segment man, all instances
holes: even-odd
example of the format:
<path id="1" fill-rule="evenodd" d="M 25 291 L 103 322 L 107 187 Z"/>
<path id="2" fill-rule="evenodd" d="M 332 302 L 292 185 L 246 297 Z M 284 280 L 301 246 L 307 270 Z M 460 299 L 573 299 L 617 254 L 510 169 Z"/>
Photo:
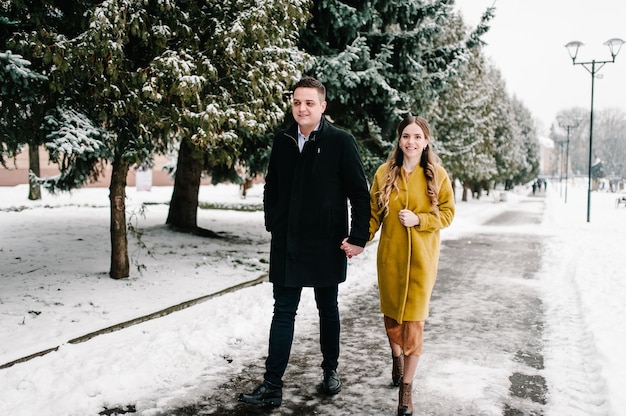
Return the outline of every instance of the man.
<path id="1" fill-rule="evenodd" d="M 338 284 L 346 280 L 347 258 L 360 254 L 369 237 L 369 192 L 367 182 L 354 138 L 348 133 L 335 127 L 324 118 L 326 90 L 322 83 L 312 77 L 305 77 L 295 85 L 293 90 L 292 113 L 296 123 L 292 127 L 275 135 L 267 173 L 264 194 L 265 227 L 272 235 L 271 243 L 269 280 L 273 285 L 274 311 L 270 330 L 268 354 L 263 382 L 253 392 L 239 395 L 239 401 L 261 405 L 280 406 L 282 402 L 283 375 L 287 367 L 293 339 L 295 318 L 303 287 L 313 287 L 320 320 L 320 346 L 322 354 L 323 390 L 327 395 L 335 395 L 341 391 L 341 382 L 337 372 L 340 340 L 340 323 L 338 305 Z M 351 224 L 348 228 L 348 199 L 351 207 Z M 341 250 L 342 243 L 349 249 Z"/>

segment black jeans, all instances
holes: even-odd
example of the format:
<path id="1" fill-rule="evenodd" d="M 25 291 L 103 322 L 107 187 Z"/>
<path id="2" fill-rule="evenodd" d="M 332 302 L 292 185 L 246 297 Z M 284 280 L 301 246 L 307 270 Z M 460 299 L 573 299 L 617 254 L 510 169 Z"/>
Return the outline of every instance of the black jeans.
<path id="1" fill-rule="evenodd" d="M 268 356 L 266 360 L 266 371 L 264 379 L 276 385 L 282 386 L 282 378 L 287 366 L 293 340 L 295 318 L 301 296 L 302 288 L 285 287 L 274 284 L 273 288 L 274 306 L 274 312 L 270 330 Z M 330 287 L 314 288 L 315 297 L 320 321 L 320 346 L 323 358 L 321 366 L 324 370 L 336 370 L 338 363 L 339 352 L 340 322 L 338 304 L 337 300 L 338 294 L 338 285 Z"/>

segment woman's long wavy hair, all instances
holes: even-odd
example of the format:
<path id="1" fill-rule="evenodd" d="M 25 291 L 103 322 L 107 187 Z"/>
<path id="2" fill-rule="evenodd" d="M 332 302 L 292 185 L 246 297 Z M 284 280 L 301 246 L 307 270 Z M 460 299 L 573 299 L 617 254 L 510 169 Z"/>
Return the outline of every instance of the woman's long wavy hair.
<path id="1" fill-rule="evenodd" d="M 427 182 L 426 195 L 430 200 L 431 204 L 431 212 L 438 212 L 438 186 L 436 165 L 441 164 L 441 160 L 432 149 L 430 144 L 431 136 L 430 126 L 427 120 L 418 116 L 408 116 L 398 125 L 397 132 L 397 143 L 394 149 L 389 156 L 386 162 L 387 172 L 384 185 L 378 192 L 377 196 L 379 209 L 379 213 L 385 212 L 387 216 L 390 196 L 394 189 L 398 190 L 398 181 L 400 177 L 403 163 L 404 154 L 400 148 L 400 138 L 404 130 L 408 125 L 417 124 L 422 130 L 429 143 L 423 151 L 421 157 L 419 165 L 423 168 Z"/>

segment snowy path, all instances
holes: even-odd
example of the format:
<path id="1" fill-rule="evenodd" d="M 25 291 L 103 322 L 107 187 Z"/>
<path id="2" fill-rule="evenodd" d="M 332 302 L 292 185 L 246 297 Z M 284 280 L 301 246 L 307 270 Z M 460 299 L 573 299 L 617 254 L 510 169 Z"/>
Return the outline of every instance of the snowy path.
<path id="1" fill-rule="evenodd" d="M 444 241 L 439 276 L 433 299 L 431 316 L 427 323 L 425 353 L 418 368 L 414 395 L 416 414 L 435 416 L 464 415 L 543 415 L 549 393 L 544 371 L 543 343 L 545 322 L 545 308 L 537 275 L 542 265 L 545 236 L 524 233 L 525 227 L 538 225 L 544 206 L 543 199 L 529 200 L 528 210 L 507 211 L 487 223 L 481 234 Z M 237 393 L 252 389 L 262 376 L 265 350 L 250 359 L 246 371 L 231 373 L 225 382 L 195 405 L 170 411 L 167 415 L 260 415 L 264 414 L 299 415 L 395 415 L 397 393 L 390 383 L 390 357 L 378 307 L 375 268 L 375 246 L 370 246 L 359 260 L 360 275 L 351 277 L 370 281 L 368 285 L 353 285 L 348 280 L 341 292 L 359 290 L 340 303 L 342 310 L 342 356 L 339 369 L 344 385 L 342 393 L 329 399 L 318 391 L 321 375 L 315 309 L 307 301 L 297 317 L 297 332 L 292 355 L 285 379 L 283 407 L 276 409 L 261 409 L 236 402 Z M 499 232 L 499 226 L 507 226 L 507 232 Z M 519 226 L 519 232 L 510 232 L 512 226 Z"/>

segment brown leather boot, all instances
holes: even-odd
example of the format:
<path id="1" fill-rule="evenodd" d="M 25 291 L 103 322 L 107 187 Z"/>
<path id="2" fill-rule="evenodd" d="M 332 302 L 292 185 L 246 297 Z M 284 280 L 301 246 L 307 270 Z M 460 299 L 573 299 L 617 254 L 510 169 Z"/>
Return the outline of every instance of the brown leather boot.
<path id="1" fill-rule="evenodd" d="M 412 388 L 412 383 L 406 383 L 402 382 L 399 386 L 399 401 L 397 415 L 400 416 L 413 416 Z"/>
<path id="2" fill-rule="evenodd" d="M 404 355 L 400 354 L 398 357 L 394 357 L 392 353 L 392 381 L 393 385 L 397 387 L 400 383 L 403 377 L 404 363 Z"/>

